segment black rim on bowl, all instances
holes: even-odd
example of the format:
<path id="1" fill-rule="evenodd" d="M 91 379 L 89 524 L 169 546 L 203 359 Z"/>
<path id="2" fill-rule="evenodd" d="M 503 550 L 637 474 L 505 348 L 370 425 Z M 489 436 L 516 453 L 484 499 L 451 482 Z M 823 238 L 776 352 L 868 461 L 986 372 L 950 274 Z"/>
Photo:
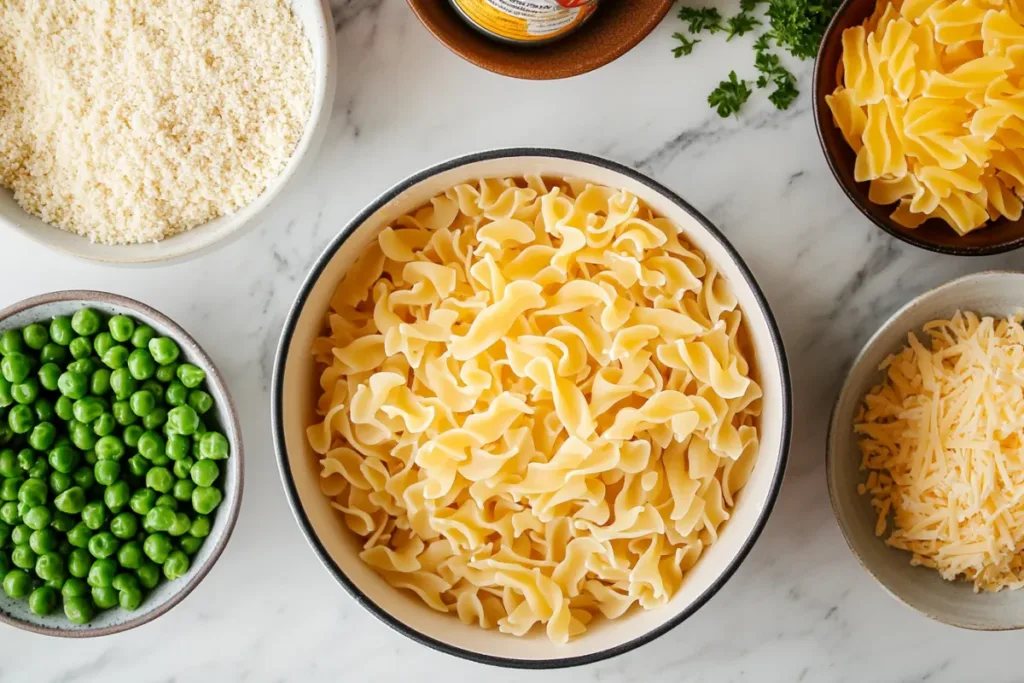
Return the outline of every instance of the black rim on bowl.
<path id="1" fill-rule="evenodd" d="M 876 0 L 845 0 L 833 17 L 821 41 L 813 72 L 813 97 L 812 106 L 818 139 L 831 172 L 844 193 L 866 218 L 879 228 L 897 239 L 913 246 L 939 253 L 960 256 L 981 256 L 998 254 L 1024 247 L 1024 219 L 1013 221 L 1003 218 L 992 221 L 984 227 L 960 236 L 940 219 L 931 219 L 915 229 L 901 227 L 889 217 L 895 205 L 878 205 L 868 200 L 867 183 L 857 183 L 853 176 L 855 155 L 834 123 L 831 112 L 824 97 L 832 93 L 836 85 L 836 74 L 842 51 L 841 34 L 846 28 L 860 24 L 872 13 Z"/>
<path id="2" fill-rule="evenodd" d="M 358 603 L 397 632 L 434 650 L 478 663 L 500 667 L 524 669 L 553 669 L 586 665 L 621 655 L 652 641 L 679 625 L 709 601 L 729 580 L 747 556 L 766 525 L 781 488 L 787 461 L 792 427 L 792 400 L 788 365 L 780 331 L 763 293 L 745 262 L 724 235 L 689 204 L 669 189 L 635 170 L 612 161 L 583 153 L 547 148 L 507 148 L 473 153 L 436 164 L 405 179 L 382 194 L 346 225 L 324 250 L 301 286 L 285 322 L 276 354 L 272 383 L 272 421 L 274 442 L 278 463 L 288 502 L 303 533 L 324 566 Z M 746 541 L 724 571 L 693 603 L 658 627 L 634 639 L 610 648 L 582 656 L 537 660 L 498 657 L 460 648 L 433 638 L 410 627 L 377 605 L 336 565 L 317 536 L 299 498 L 288 460 L 284 436 L 282 399 L 284 379 L 284 368 L 297 322 L 312 289 L 340 246 L 380 208 L 414 185 L 437 174 L 476 162 L 515 157 L 546 157 L 587 163 L 619 173 L 649 188 L 685 210 L 720 243 L 739 268 L 767 322 L 778 361 L 782 398 L 782 431 L 779 456 L 768 497 Z"/>
<path id="3" fill-rule="evenodd" d="M 139 313 L 157 321 L 171 331 L 176 341 L 194 355 L 207 373 L 207 381 L 216 385 L 224 397 L 224 411 L 230 423 L 222 426 L 237 437 L 232 445 L 231 459 L 237 463 L 237 493 L 230 509 L 217 509 L 217 515 L 228 515 L 223 534 L 216 542 L 207 560 L 189 580 L 178 587 L 166 602 L 151 611 L 109 626 L 93 628 L 62 629 L 43 626 L 19 619 L 0 610 L 0 622 L 41 635 L 68 638 L 86 638 L 106 636 L 127 631 L 151 622 L 165 614 L 182 602 L 202 582 L 222 555 L 231 537 L 239 515 L 244 486 L 244 456 L 240 425 L 235 407 L 223 377 L 213 361 L 191 335 L 168 316 L 146 304 L 131 298 L 112 293 L 90 290 L 63 290 L 35 296 L 22 300 L 0 310 L 0 321 L 42 305 L 68 301 L 78 301 L 115 306 Z"/>

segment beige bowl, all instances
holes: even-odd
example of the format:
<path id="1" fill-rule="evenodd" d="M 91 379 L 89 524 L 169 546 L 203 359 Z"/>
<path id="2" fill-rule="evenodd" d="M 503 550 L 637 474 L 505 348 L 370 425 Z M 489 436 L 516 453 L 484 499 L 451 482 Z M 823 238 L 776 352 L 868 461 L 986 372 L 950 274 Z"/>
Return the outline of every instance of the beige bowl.
<path id="1" fill-rule="evenodd" d="M 853 429 L 854 419 L 863 396 L 883 378 L 878 366 L 889 355 L 905 346 L 908 332 L 920 332 L 924 324 L 934 319 L 947 318 L 959 310 L 1003 316 L 1021 312 L 1024 307 L 1024 273 L 990 271 L 959 278 L 918 296 L 895 313 L 871 338 L 854 361 L 833 410 L 827 439 L 826 474 L 832 507 L 848 544 L 864 568 L 896 599 L 932 618 L 958 627 L 982 630 L 1004 630 L 1024 628 L 1024 591 L 975 594 L 970 583 L 944 581 L 935 570 L 910 565 L 911 553 L 889 547 L 874 533 L 876 516 L 867 496 L 859 496 L 856 489 L 865 478 L 859 468 L 861 456 Z"/>
<path id="2" fill-rule="evenodd" d="M 252 203 L 229 215 L 224 216 L 159 242 L 127 245 L 109 245 L 90 242 L 87 238 L 59 229 L 26 212 L 15 202 L 12 192 L 0 186 L 0 229 L 12 229 L 45 246 L 83 259 L 112 263 L 141 265 L 183 260 L 201 254 L 240 236 L 292 180 L 307 171 L 324 136 L 330 118 L 336 85 L 336 58 L 334 26 L 327 0 L 289 0 L 288 4 L 302 24 L 311 47 L 313 71 L 313 89 L 310 115 L 296 149 L 283 170 Z"/>
<path id="3" fill-rule="evenodd" d="M 791 429 L 790 384 L 781 337 L 765 299 L 747 267 L 722 234 L 681 199 L 642 174 L 609 161 L 577 153 L 542 149 L 509 149 L 476 154 L 446 162 L 415 175 L 386 192 L 345 227 L 323 253 L 304 282 L 285 324 L 276 358 L 272 393 L 274 438 L 284 486 L 299 525 L 325 567 L 360 604 L 401 633 L 434 649 L 488 664 L 526 668 L 549 668 L 586 664 L 629 651 L 669 631 L 706 603 L 726 582 L 746 556 L 766 522 L 782 483 Z M 520 176 L 527 174 L 582 178 L 632 192 L 659 213 L 682 227 L 687 238 L 713 261 L 734 288 L 747 322 L 764 393 L 760 453 L 751 477 L 717 543 L 709 547 L 667 606 L 653 611 L 632 611 L 614 621 L 597 620 L 583 636 L 565 645 L 553 645 L 542 633 L 519 638 L 462 624 L 455 616 L 437 613 L 409 593 L 391 587 L 357 556 L 362 546 L 320 490 L 318 456 L 307 446 L 306 427 L 314 422 L 318 385 L 310 349 L 313 339 L 321 333 L 329 301 L 344 273 L 383 227 L 452 186 L 482 178 Z"/>

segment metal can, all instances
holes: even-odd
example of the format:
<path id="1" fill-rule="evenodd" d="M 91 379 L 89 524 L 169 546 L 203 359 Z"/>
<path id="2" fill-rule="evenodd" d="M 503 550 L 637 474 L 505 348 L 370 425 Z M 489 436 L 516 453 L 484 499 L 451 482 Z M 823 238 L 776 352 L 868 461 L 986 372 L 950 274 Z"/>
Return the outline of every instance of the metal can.
<path id="1" fill-rule="evenodd" d="M 599 0 L 450 0 L 453 7 L 467 22 L 483 34 L 501 41 L 518 45 L 534 45 L 546 43 L 564 37 L 581 26 L 596 10 Z"/>

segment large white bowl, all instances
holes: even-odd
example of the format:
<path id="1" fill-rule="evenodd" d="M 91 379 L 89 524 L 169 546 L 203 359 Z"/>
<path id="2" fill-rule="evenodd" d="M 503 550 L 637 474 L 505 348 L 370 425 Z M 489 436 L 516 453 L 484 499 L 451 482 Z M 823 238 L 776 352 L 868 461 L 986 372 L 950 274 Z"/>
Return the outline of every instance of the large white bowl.
<path id="1" fill-rule="evenodd" d="M 333 105 L 336 82 L 336 55 L 334 27 L 328 0 L 288 0 L 291 8 L 302 24 L 311 46 L 313 70 L 313 94 L 310 116 L 296 149 L 282 173 L 274 179 L 256 200 L 234 213 L 209 222 L 159 242 L 127 245 L 109 245 L 90 242 L 87 238 L 61 230 L 24 211 L 15 201 L 11 192 L 5 188 L 0 188 L 0 229 L 10 228 L 52 249 L 85 259 L 122 264 L 143 264 L 175 260 L 195 255 L 240 236 L 257 215 L 264 210 L 291 180 L 308 170 L 324 136 Z"/>
<path id="2" fill-rule="evenodd" d="M 431 648 L 484 663 L 527 668 L 546 668 L 584 664 L 626 652 L 670 630 L 696 611 L 727 581 L 748 553 L 767 520 L 783 479 L 791 428 L 790 382 L 781 338 L 765 298 L 747 267 L 722 234 L 677 195 L 634 170 L 596 157 L 558 150 L 510 149 L 480 153 L 449 161 L 416 174 L 385 193 L 345 226 L 317 262 L 302 287 L 285 324 L 276 359 L 273 387 L 273 427 L 280 468 L 288 498 L 303 532 L 325 566 L 362 606 L 402 633 Z M 436 613 L 411 595 L 393 588 L 358 558 L 360 544 L 320 490 L 318 458 L 306 443 L 306 427 L 314 421 L 318 386 L 310 350 L 313 339 L 320 333 L 330 297 L 346 271 L 381 229 L 453 185 L 486 177 L 521 176 L 525 174 L 580 178 L 630 191 L 682 228 L 686 237 L 716 264 L 736 292 L 750 332 L 764 393 L 760 452 L 753 473 L 720 537 L 685 577 L 682 587 L 666 607 L 651 611 L 633 611 L 614 621 L 597 620 L 583 636 L 565 645 L 553 645 L 543 633 L 519 638 L 462 624 L 455 616 Z"/>
<path id="3" fill-rule="evenodd" d="M 962 277 L 919 295 L 893 314 L 869 340 L 853 362 L 832 413 L 827 440 L 826 473 L 832 507 L 846 541 L 861 564 L 891 596 L 931 618 L 959 627 L 980 630 L 1024 629 L 1024 590 L 976 594 L 970 582 L 947 582 L 933 569 L 911 566 L 911 553 L 886 546 L 883 538 L 875 535 L 876 515 L 868 497 L 857 494 L 857 485 L 866 479 L 866 473 L 860 470 L 861 456 L 853 424 L 863 397 L 885 376 L 879 367 L 883 360 L 906 346 L 908 333 L 915 332 L 921 339 L 923 324 L 936 319 L 947 319 L 959 310 L 1004 317 L 1020 313 L 1024 307 L 1024 273 L 989 271 Z"/>

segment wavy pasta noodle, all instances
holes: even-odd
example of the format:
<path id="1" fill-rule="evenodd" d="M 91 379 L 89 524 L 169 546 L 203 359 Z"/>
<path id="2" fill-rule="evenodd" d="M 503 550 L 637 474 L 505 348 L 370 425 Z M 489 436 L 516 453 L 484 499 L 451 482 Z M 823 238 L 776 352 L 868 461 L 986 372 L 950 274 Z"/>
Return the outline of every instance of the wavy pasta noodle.
<path id="1" fill-rule="evenodd" d="M 863 25 L 848 28 L 842 34 L 842 56 L 836 90 L 826 97 L 834 122 L 856 155 L 855 181 L 870 183 L 869 199 L 876 204 L 895 205 L 891 218 L 904 227 L 915 228 L 931 218 L 942 220 L 962 235 L 1001 217 L 1018 220 L 1024 207 L 1024 17 L 1016 0 L 879 0 L 874 13 Z"/>
<path id="2" fill-rule="evenodd" d="M 539 629 L 560 644 L 583 633 L 593 621 L 668 603 L 704 550 L 716 541 L 755 465 L 761 398 L 737 300 L 713 263 L 686 242 L 677 225 L 657 216 L 631 193 L 577 181 L 527 177 L 458 185 L 387 227 L 341 282 L 312 351 L 320 372 L 319 422 L 308 427 L 308 442 L 320 458 L 323 493 L 364 545 L 360 557 L 392 585 L 416 595 L 434 610 L 452 613 L 464 622 L 521 636 Z"/>

